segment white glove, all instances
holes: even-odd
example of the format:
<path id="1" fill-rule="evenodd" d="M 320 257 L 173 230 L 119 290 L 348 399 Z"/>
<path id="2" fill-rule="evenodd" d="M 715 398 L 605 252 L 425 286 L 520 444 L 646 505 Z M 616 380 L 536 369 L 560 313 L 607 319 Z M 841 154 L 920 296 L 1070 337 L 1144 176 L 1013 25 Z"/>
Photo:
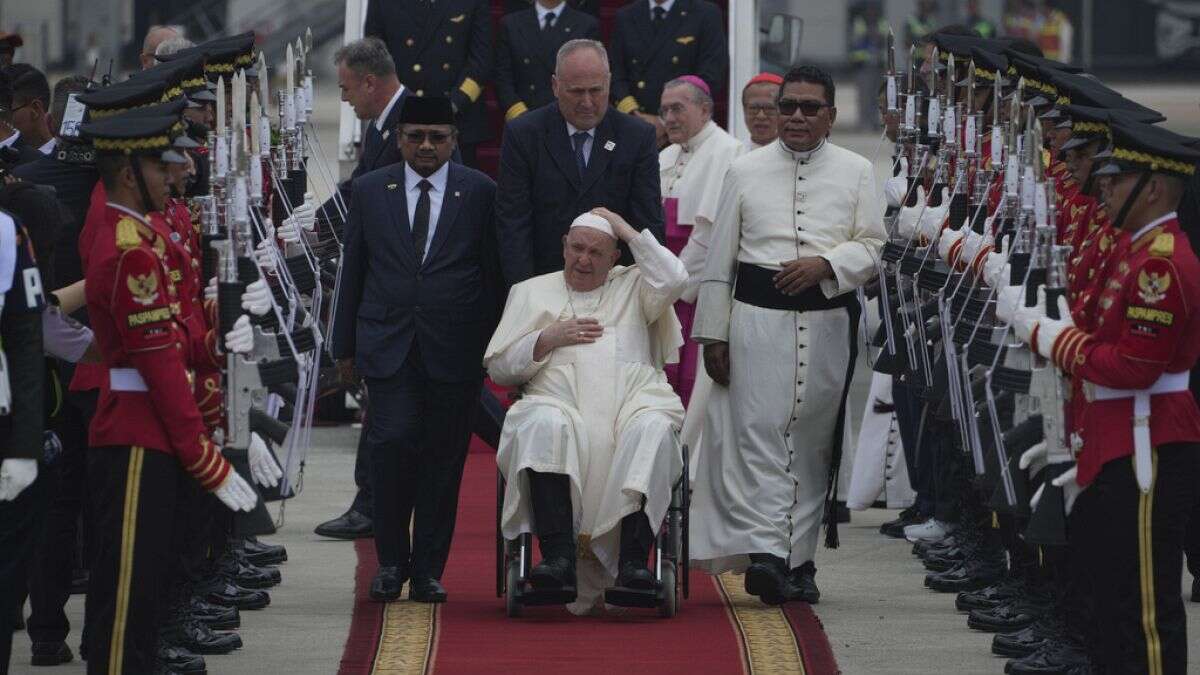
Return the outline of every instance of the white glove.
<path id="1" fill-rule="evenodd" d="M 903 204 L 904 198 L 907 192 L 908 162 L 907 157 L 902 156 L 899 160 L 899 173 L 885 181 L 884 188 L 884 193 L 886 201 L 888 207 L 895 208 L 899 208 Z"/>
<path id="2" fill-rule="evenodd" d="M 216 301 L 218 294 L 218 284 L 217 279 L 214 275 L 208 282 L 204 290 L 204 301 Z"/>
<path id="3" fill-rule="evenodd" d="M 1024 452 L 1019 459 L 1018 467 L 1024 471 L 1034 465 L 1042 466 L 1046 463 L 1047 447 L 1045 440 L 1036 444 Z M 1035 469 L 1032 473 L 1036 474 L 1038 469 Z"/>
<path id="4" fill-rule="evenodd" d="M 1039 286 L 1037 290 L 1037 303 L 1033 306 L 1020 306 L 1013 315 L 1012 326 L 1014 333 L 1019 340 L 1029 343 L 1031 347 L 1036 348 L 1031 342 L 1032 334 L 1039 321 L 1045 319 L 1045 297 L 1044 286 Z"/>
<path id="5" fill-rule="evenodd" d="M 910 239 L 917 230 L 921 217 L 925 209 L 925 204 L 926 200 L 923 186 L 916 186 L 917 202 L 913 207 L 902 206 L 897 217 L 897 233 L 902 237 Z"/>
<path id="6" fill-rule="evenodd" d="M 249 512 L 256 506 L 258 498 L 252 487 L 231 467 L 228 476 L 214 492 L 215 496 L 231 510 Z"/>
<path id="7" fill-rule="evenodd" d="M 300 242 L 301 238 L 301 226 L 298 222 L 295 214 L 284 219 L 280 226 L 276 231 L 277 236 L 283 241 L 288 244 L 295 244 Z"/>
<path id="8" fill-rule="evenodd" d="M 942 188 L 940 206 L 928 206 L 920 217 L 918 228 L 922 237 L 928 242 L 937 242 L 943 225 L 948 215 L 950 200 L 950 193 L 949 188 Z"/>
<path id="9" fill-rule="evenodd" d="M 1060 318 L 1056 320 L 1044 315 L 1039 318 L 1038 325 L 1037 345 L 1032 345 L 1036 351 L 1045 358 L 1050 359 L 1053 347 L 1058 338 L 1066 329 L 1074 326 L 1073 320 L 1066 297 L 1059 295 L 1057 302 Z"/>
<path id="10" fill-rule="evenodd" d="M 278 465 L 268 448 L 265 441 L 256 433 L 251 433 L 251 440 L 248 450 L 248 459 L 251 475 L 255 483 L 264 488 L 276 487 L 283 474 L 282 470 Z"/>
<path id="11" fill-rule="evenodd" d="M 938 240 L 938 253 L 941 258 L 948 263 L 951 263 L 950 256 L 950 251 L 954 244 L 964 237 L 964 229 L 955 230 L 947 228 L 943 230 Z"/>
<path id="12" fill-rule="evenodd" d="M 29 487 L 36 480 L 38 473 L 37 459 L 15 458 L 8 458 L 0 462 L 0 501 L 11 501 L 16 499 L 22 491 Z"/>
<path id="13" fill-rule="evenodd" d="M 258 266 L 267 272 L 275 272 L 277 268 L 276 264 L 277 250 L 273 240 L 274 236 L 272 232 L 272 236 L 266 237 L 255 246 L 254 255 Z"/>
<path id="14" fill-rule="evenodd" d="M 253 349 L 254 341 L 253 330 L 248 315 L 242 314 L 235 322 L 232 328 L 225 335 L 226 351 L 234 353 L 248 353 Z"/>
<path id="15" fill-rule="evenodd" d="M 260 279 L 247 285 L 241 297 L 241 307 L 256 316 L 262 316 L 268 313 L 272 306 L 272 294 L 269 286 L 265 280 Z"/>
<path id="16" fill-rule="evenodd" d="M 995 313 L 997 318 L 1006 323 L 1011 323 L 1017 311 L 1024 303 L 1024 294 L 1023 287 L 1019 286 L 1003 286 L 997 291 Z"/>
<path id="17" fill-rule="evenodd" d="M 314 194 L 310 192 L 306 192 L 304 196 L 304 202 L 295 208 L 290 217 L 295 220 L 296 224 L 306 232 L 310 232 L 314 229 L 317 215 L 317 206 L 314 202 L 315 198 Z"/>
<path id="18" fill-rule="evenodd" d="M 984 266 L 983 273 L 983 280 L 991 287 L 996 287 L 1001 283 L 1009 278 L 1009 275 L 1004 271 L 1007 266 L 1008 254 L 1010 247 L 1011 236 L 1005 236 L 1003 246 L 1004 253 L 993 250 L 988 253 Z"/>
<path id="19" fill-rule="evenodd" d="M 989 238 L 985 236 L 968 229 L 965 234 L 959 257 L 959 261 L 961 265 L 969 267 L 974 261 L 982 248 L 990 243 Z"/>
<path id="20" fill-rule="evenodd" d="M 1083 490 L 1077 481 L 1077 466 L 1073 466 L 1051 481 L 1052 485 L 1062 488 L 1064 492 L 1065 504 L 1065 511 L 1069 515 L 1072 510 L 1076 499 Z"/>

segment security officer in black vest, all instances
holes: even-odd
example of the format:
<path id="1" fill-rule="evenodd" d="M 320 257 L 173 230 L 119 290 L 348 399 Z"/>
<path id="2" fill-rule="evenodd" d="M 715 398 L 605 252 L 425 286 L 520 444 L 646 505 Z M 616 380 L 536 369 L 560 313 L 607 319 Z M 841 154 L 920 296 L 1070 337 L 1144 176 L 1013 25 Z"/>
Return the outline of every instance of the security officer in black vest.
<path id="1" fill-rule="evenodd" d="M 505 16 L 501 22 L 496 51 L 496 95 L 507 122 L 527 111 L 541 107 L 555 100 L 550 86 L 558 50 L 568 40 L 579 38 L 600 40 L 600 30 L 597 18 L 573 8 L 564 0 L 536 0 L 534 6 Z"/>
<path id="2" fill-rule="evenodd" d="M 617 111 L 636 114 L 656 126 L 660 148 L 666 144 L 665 128 L 657 113 L 664 83 L 685 74 L 700 76 L 715 94 L 719 93 L 726 74 L 728 59 L 727 45 L 720 9 L 708 0 L 635 0 L 618 11 L 609 47 L 612 74 L 611 97 Z"/>
<path id="3" fill-rule="evenodd" d="M 475 145 L 490 138 L 490 129 L 481 99 L 483 88 L 491 76 L 490 3 L 486 0 L 372 0 L 368 6 L 363 35 L 378 37 L 385 43 L 394 61 L 399 79 L 410 93 L 418 97 L 446 97 L 451 100 L 459 132 L 458 147 L 465 165 L 476 167 Z"/>

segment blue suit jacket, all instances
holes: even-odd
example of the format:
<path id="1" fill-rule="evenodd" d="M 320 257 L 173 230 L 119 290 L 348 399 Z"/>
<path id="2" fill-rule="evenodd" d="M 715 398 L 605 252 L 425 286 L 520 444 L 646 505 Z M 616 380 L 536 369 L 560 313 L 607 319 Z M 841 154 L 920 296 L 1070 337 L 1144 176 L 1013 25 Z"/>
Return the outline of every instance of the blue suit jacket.
<path id="1" fill-rule="evenodd" d="M 360 373 L 369 378 L 387 378 L 398 372 L 414 343 L 418 346 L 424 368 L 431 379 L 444 382 L 468 381 L 481 377 L 483 352 L 502 311 L 504 290 L 499 275 L 493 215 L 496 184 L 485 174 L 451 162 L 445 196 L 425 262 L 419 264 L 413 245 L 406 198 L 404 163 L 400 162 L 358 177 L 352 184 L 353 207 L 347 220 L 340 285 L 330 347 L 334 359 L 354 357 Z"/>
<path id="2" fill-rule="evenodd" d="M 345 205 L 349 209 L 351 194 L 351 185 L 354 179 L 372 171 L 400 162 L 402 158 L 397 144 L 396 129 L 404 103 L 410 94 L 406 87 L 385 119 L 384 128 L 387 135 L 373 148 L 364 148 L 349 179 L 342 181 L 337 188 Z M 318 212 L 333 220 L 338 212 L 330 197 Z M 367 124 L 373 125 L 375 120 L 371 120 Z"/>
<path id="3" fill-rule="evenodd" d="M 577 215 L 601 205 L 624 217 L 636 229 L 649 229 L 661 242 L 665 239 L 657 151 L 654 128 L 636 117 L 610 109 L 598 125 L 586 170 L 581 178 L 566 125 L 556 102 L 517 117 L 506 128 L 502 145 L 496 206 L 502 265 L 506 282 L 510 285 L 544 273 L 563 269 L 562 238 Z M 625 249 L 622 263 L 631 264 L 632 258 Z"/>

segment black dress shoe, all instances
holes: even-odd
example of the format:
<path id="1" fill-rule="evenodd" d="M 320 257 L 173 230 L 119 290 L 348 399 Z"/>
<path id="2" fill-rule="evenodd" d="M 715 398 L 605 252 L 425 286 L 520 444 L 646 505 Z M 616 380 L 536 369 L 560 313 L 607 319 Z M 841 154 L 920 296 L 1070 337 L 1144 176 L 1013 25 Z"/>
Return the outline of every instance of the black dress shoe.
<path id="1" fill-rule="evenodd" d="M 540 563 L 532 568 L 527 579 L 535 590 L 559 590 L 565 588 L 572 588 L 576 586 L 576 573 L 574 561 L 564 557 L 553 557 L 543 559 Z"/>
<path id="2" fill-rule="evenodd" d="M 317 535 L 333 538 L 349 540 L 373 536 L 373 519 L 352 509 L 336 518 L 318 525 L 314 530 Z"/>
<path id="3" fill-rule="evenodd" d="M 242 549 L 248 562 L 257 566 L 277 565 L 288 560 L 286 548 L 281 545 L 274 545 L 261 542 L 254 538 L 248 538 L 243 541 Z"/>
<path id="4" fill-rule="evenodd" d="M 904 527 L 921 522 L 924 520 L 913 506 L 901 511 L 896 519 L 883 523 L 879 528 L 880 533 L 886 536 L 899 539 L 904 539 L 904 535 L 903 531 Z"/>
<path id="5" fill-rule="evenodd" d="M 987 632 L 1013 632 L 1030 625 L 1049 611 L 1050 606 L 1045 599 L 1033 597 L 1021 597 L 990 610 L 972 610 L 968 616 L 968 627 Z"/>
<path id="6" fill-rule="evenodd" d="M 798 568 L 792 570 L 790 577 L 792 583 L 798 592 L 795 599 L 812 604 L 818 604 L 820 599 L 820 592 L 815 582 L 815 565 L 810 561 Z"/>
<path id="7" fill-rule="evenodd" d="M 657 589 L 657 583 L 652 572 L 646 566 L 631 562 L 622 565 L 614 585 L 620 588 L 651 591 Z"/>
<path id="8" fill-rule="evenodd" d="M 403 585 L 407 579 L 407 573 L 397 566 L 384 566 L 379 568 L 370 586 L 369 596 L 373 601 L 390 602 L 396 600 L 400 597 Z"/>
<path id="9" fill-rule="evenodd" d="M 259 567 L 249 563 L 244 554 L 240 551 L 235 550 L 227 553 L 218 560 L 218 570 L 236 584 L 247 589 L 267 589 L 279 584 L 281 580 L 281 572 L 275 567 Z"/>
<path id="10" fill-rule="evenodd" d="M 957 566 L 945 572 L 927 575 L 925 581 L 925 585 L 932 590 L 940 592 L 957 592 L 977 590 L 996 582 L 1000 580 L 1006 572 L 1003 560 L 993 559 L 976 559 L 965 560 Z"/>
<path id="11" fill-rule="evenodd" d="M 187 675 L 203 675 L 207 674 L 206 663 L 203 657 L 181 648 L 160 642 L 156 657 L 160 666 L 169 672 L 175 672 Z"/>
<path id="12" fill-rule="evenodd" d="M 1026 590 L 1023 580 L 1013 577 L 1007 577 L 1002 580 L 978 590 L 960 592 L 956 598 L 955 605 L 958 611 L 968 612 L 975 609 L 991 609 L 1012 599 Z"/>
<path id="13" fill-rule="evenodd" d="M 161 632 L 163 641 L 173 646 L 183 647 L 189 651 L 199 654 L 227 654 L 242 647 L 242 639 L 235 633 L 216 633 L 202 622 L 188 618 L 167 625 Z"/>
<path id="14" fill-rule="evenodd" d="M 447 593 L 445 589 L 441 584 L 439 580 L 431 578 L 423 578 L 419 579 L 414 579 L 410 586 L 409 595 L 409 599 L 415 602 L 430 603 L 443 603 L 447 601 Z"/>
<path id="15" fill-rule="evenodd" d="M 55 666 L 71 662 L 74 656 L 68 645 L 64 642 L 34 642 L 31 647 L 32 655 L 31 664 L 35 666 Z"/>
<path id="16" fill-rule="evenodd" d="M 1066 629 L 1060 618 L 1053 611 L 1036 621 L 1032 624 L 1016 632 L 996 634 L 993 638 L 991 649 L 993 654 L 1010 658 L 1022 658 L 1036 652 L 1045 643 L 1049 640 L 1061 640 L 1066 634 Z"/>
<path id="17" fill-rule="evenodd" d="M 746 571 L 744 582 L 746 592 L 759 597 L 764 604 L 778 605 L 796 597 L 800 591 L 794 585 L 786 568 L 786 562 L 781 558 L 768 554 L 751 554 L 752 562 Z"/>
<path id="18" fill-rule="evenodd" d="M 186 610 L 191 617 L 207 625 L 214 630 L 232 630 L 240 627 L 240 612 L 237 607 L 229 607 L 211 603 L 198 596 L 191 596 L 186 605 Z"/>
<path id="19" fill-rule="evenodd" d="M 236 607 L 240 610 L 255 610 L 264 608 L 270 604 L 270 595 L 264 591 L 246 589 L 228 581 L 223 576 L 219 575 L 201 585 L 203 597 L 209 602 L 226 607 Z"/>
<path id="20" fill-rule="evenodd" d="M 1079 672 L 1087 672 L 1090 662 L 1086 653 L 1080 644 L 1071 639 L 1056 639 L 1047 641 L 1036 651 L 1028 656 L 1010 661 L 1005 665 L 1005 672 L 1011 675 L 1055 675 Z"/>

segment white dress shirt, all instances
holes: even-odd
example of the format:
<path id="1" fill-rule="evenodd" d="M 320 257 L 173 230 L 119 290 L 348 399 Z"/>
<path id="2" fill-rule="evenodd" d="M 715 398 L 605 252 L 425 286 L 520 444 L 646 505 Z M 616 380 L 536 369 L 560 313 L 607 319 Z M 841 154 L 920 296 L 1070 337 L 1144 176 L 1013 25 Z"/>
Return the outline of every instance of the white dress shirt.
<path id="1" fill-rule="evenodd" d="M 12 147 L 17 141 L 20 137 L 20 133 L 18 130 L 14 129 L 12 134 L 3 140 L 0 140 L 0 148 L 7 147 Z"/>
<path id="2" fill-rule="evenodd" d="M 675 0 L 667 0 L 664 2 L 659 3 L 654 0 L 649 0 L 651 19 L 654 19 L 654 8 L 658 7 L 662 7 L 665 15 L 670 13 L 672 7 Z"/>
<path id="3" fill-rule="evenodd" d="M 415 213 L 417 202 L 422 192 L 418 186 L 421 180 L 428 180 L 434 186 L 429 191 L 430 206 L 429 225 L 422 258 L 428 254 L 432 242 L 436 231 L 448 179 L 449 162 L 445 163 L 436 171 L 427 178 L 422 177 L 412 169 L 406 161 L 405 166 L 405 185 L 407 201 L 407 207 L 410 229 L 415 218 Z"/>
<path id="4" fill-rule="evenodd" d="M 37 149 L 44 155 L 49 156 L 53 154 L 57 143 L 57 138 L 51 138 L 51 139 Z"/>
<path id="5" fill-rule="evenodd" d="M 583 150 L 585 168 L 589 162 L 595 136 L 595 128 L 586 131 L 588 138 L 584 141 Z M 573 155 L 574 153 L 574 136 L 577 132 L 581 131 L 568 122 L 566 123 L 568 134 L 568 138 Z"/>
<path id="6" fill-rule="evenodd" d="M 545 16 L 552 13 L 556 15 L 555 20 L 555 26 L 561 18 L 565 5 L 565 1 L 552 9 L 545 7 L 540 2 L 536 2 L 534 6 L 536 11 L 539 28 L 545 28 Z"/>
<path id="7" fill-rule="evenodd" d="M 401 97 L 404 91 L 404 86 L 401 84 L 381 113 L 374 122 L 376 128 L 386 139 L 388 130 L 384 128 L 385 123 L 388 116 Z"/>

